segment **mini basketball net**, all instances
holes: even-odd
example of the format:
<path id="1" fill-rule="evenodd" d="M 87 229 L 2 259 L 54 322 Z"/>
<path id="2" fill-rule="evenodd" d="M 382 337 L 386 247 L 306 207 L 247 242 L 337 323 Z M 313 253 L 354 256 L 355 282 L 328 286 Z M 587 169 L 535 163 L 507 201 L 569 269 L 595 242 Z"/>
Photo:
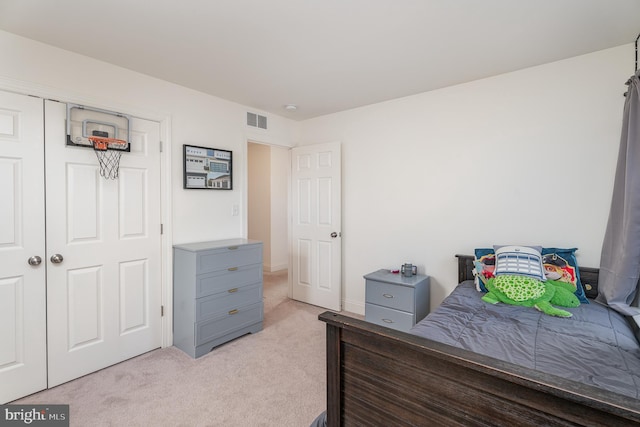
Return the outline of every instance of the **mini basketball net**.
<path id="1" fill-rule="evenodd" d="M 88 136 L 87 138 L 90 140 L 92 144 L 100 165 L 100 175 L 107 179 L 117 179 L 119 174 L 119 162 L 123 150 L 126 146 L 127 142 L 123 140 L 98 136 Z M 115 149 L 110 149 L 111 146 Z"/>

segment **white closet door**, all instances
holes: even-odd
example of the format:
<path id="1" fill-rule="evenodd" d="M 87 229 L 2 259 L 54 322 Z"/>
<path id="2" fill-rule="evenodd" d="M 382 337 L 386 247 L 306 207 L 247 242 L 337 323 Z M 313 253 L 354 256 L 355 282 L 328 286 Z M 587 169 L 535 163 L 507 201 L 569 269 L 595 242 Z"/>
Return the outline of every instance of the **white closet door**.
<path id="1" fill-rule="evenodd" d="M 161 346 L 161 246 L 160 223 L 160 123 L 139 119 L 132 119 L 131 152 L 122 154 L 118 180 L 107 180 L 100 176 L 96 155 L 91 148 L 67 146 L 65 142 L 65 104 L 46 101 L 46 145 L 47 253 L 49 257 L 59 253 L 63 261 L 55 263 L 48 259 L 48 370 L 50 387 L 111 365 Z"/>
<path id="2" fill-rule="evenodd" d="M 46 321 L 44 183 L 43 104 L 42 99 L 0 91 L 0 403 L 5 403 L 46 388 Z M 40 257 L 42 263 L 38 265 L 36 257 Z"/>

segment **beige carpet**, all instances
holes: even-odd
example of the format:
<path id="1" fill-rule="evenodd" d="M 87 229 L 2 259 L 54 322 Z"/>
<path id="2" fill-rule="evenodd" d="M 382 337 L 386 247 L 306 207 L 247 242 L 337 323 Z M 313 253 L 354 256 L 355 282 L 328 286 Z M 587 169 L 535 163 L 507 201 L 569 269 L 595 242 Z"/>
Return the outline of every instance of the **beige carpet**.
<path id="1" fill-rule="evenodd" d="M 207 355 L 195 360 L 174 347 L 156 350 L 59 386 L 13 402 L 17 404 L 70 404 L 70 426 L 308 426 L 318 414 L 324 410 L 326 397 L 325 356 L 325 324 L 316 318 L 324 309 L 287 299 L 286 271 L 264 274 L 264 328 L 261 332 L 244 336 L 217 348 Z"/>

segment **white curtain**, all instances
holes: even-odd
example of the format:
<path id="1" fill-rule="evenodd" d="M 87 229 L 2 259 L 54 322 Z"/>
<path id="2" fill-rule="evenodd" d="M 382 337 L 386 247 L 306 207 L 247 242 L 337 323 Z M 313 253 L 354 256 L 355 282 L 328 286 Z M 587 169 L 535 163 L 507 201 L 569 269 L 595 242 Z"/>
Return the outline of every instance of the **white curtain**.
<path id="1" fill-rule="evenodd" d="M 630 306 L 637 293 L 638 280 L 640 276 L 640 91 L 639 80 L 640 70 L 627 81 L 628 88 L 624 108 L 623 123 L 613 195 L 607 227 L 603 244 L 598 284 L 598 294 L 597 301 L 606 304 L 625 315 L 635 315 L 639 313 Z"/>

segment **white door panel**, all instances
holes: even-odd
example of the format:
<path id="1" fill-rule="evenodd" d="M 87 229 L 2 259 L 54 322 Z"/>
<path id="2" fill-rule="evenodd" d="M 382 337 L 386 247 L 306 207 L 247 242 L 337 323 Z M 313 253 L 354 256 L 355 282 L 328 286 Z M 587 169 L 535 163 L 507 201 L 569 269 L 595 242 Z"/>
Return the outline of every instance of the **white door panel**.
<path id="1" fill-rule="evenodd" d="M 132 118 L 131 152 L 122 154 L 118 180 L 107 180 L 100 176 L 96 154 L 89 148 L 65 145 L 64 118 L 66 114 L 65 104 L 46 101 L 47 221 L 47 255 L 60 254 L 65 259 L 59 264 L 48 259 L 48 346 L 49 386 L 53 386 L 161 346 L 161 280 L 159 123 Z"/>
<path id="2" fill-rule="evenodd" d="M 43 101 L 37 98 L 0 91 L 0 347 L 0 403 L 5 403 L 46 388 L 46 343 L 45 270 L 44 186 Z M 43 261 L 41 265 L 31 266 L 27 261 L 32 256 L 39 256 Z"/>
<path id="3" fill-rule="evenodd" d="M 341 161 L 340 144 L 333 143 L 292 148 L 292 274 L 293 286 L 292 295 L 294 299 L 334 310 L 341 310 L 341 206 L 340 202 L 341 192 Z"/>

